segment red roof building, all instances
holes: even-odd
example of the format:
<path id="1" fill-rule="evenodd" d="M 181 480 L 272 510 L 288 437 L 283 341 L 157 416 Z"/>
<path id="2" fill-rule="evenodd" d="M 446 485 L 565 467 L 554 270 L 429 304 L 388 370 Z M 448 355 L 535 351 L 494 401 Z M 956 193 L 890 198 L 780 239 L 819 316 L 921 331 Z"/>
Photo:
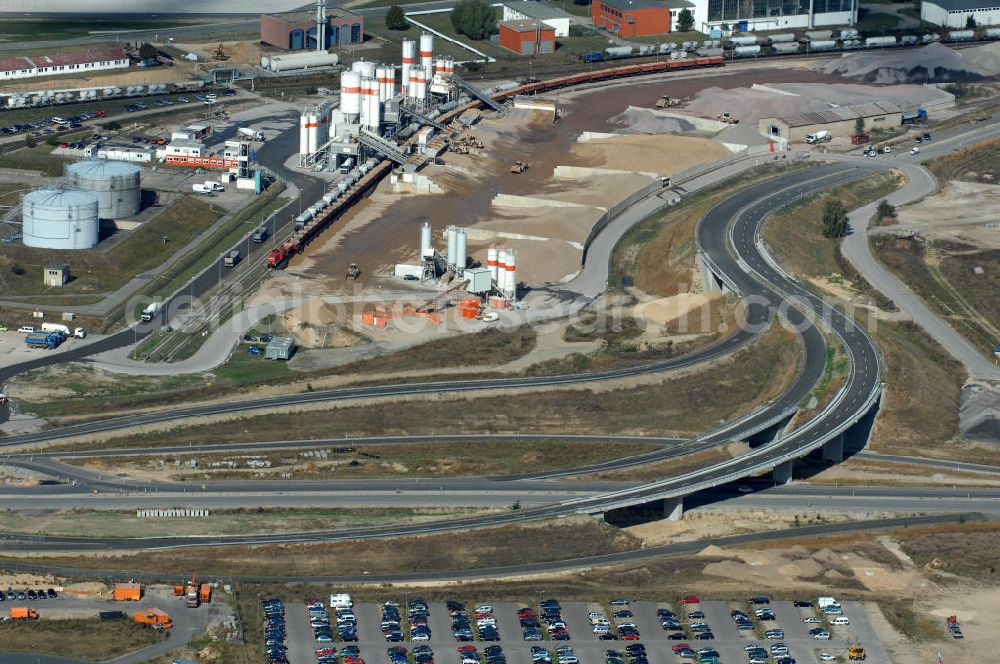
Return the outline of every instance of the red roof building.
<path id="1" fill-rule="evenodd" d="M 96 51 L 59 53 L 41 55 L 23 56 L 0 61 L 0 80 L 7 80 L 32 77 L 125 68 L 129 67 L 129 59 L 123 49 L 108 49 Z"/>

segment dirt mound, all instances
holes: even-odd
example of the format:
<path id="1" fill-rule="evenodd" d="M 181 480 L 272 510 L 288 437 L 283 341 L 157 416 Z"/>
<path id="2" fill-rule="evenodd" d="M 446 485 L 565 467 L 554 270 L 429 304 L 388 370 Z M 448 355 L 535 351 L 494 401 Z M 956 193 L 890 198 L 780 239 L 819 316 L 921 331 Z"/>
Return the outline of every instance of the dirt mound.
<path id="1" fill-rule="evenodd" d="M 728 555 L 725 550 L 715 545 L 711 545 L 706 547 L 697 553 L 696 555 L 704 557 L 725 557 Z"/>
<path id="2" fill-rule="evenodd" d="M 64 588 L 63 593 L 74 597 L 85 598 L 91 598 L 100 596 L 108 592 L 108 586 L 99 582 L 82 582 L 69 585 Z"/>
<path id="3" fill-rule="evenodd" d="M 729 578 L 744 578 L 753 571 L 751 566 L 741 563 L 733 561 L 720 561 L 722 562 L 709 563 L 703 568 L 702 573 L 708 576 L 715 576 Z"/>
<path id="4" fill-rule="evenodd" d="M 856 52 L 835 60 L 820 64 L 817 68 L 825 73 L 860 79 L 871 83 L 918 83 L 979 80 L 995 73 L 965 60 L 961 54 L 939 43 L 935 43 L 920 48 L 877 52 Z"/>
<path id="5" fill-rule="evenodd" d="M 818 562 L 808 559 L 803 559 L 785 564 L 778 567 L 778 574 L 783 577 L 792 578 L 812 578 L 821 574 L 824 568 Z"/>
<path id="6" fill-rule="evenodd" d="M 995 74 L 1000 73 L 1000 41 L 991 43 L 967 49 L 962 52 L 963 59 L 969 64 L 980 68 Z"/>
<path id="7" fill-rule="evenodd" d="M 690 123 L 679 118 L 661 114 L 653 110 L 630 106 L 623 112 L 608 119 L 608 123 L 614 126 L 621 127 L 626 131 L 622 133 L 651 134 L 659 134 L 676 133 L 692 131 L 696 128 Z"/>

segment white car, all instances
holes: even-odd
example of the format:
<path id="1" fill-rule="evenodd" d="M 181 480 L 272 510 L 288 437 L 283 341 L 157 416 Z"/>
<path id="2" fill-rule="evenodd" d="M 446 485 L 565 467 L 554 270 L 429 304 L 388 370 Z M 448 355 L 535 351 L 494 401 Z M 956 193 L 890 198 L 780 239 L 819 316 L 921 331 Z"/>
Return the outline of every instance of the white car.
<path id="1" fill-rule="evenodd" d="M 819 659 L 822 661 L 835 661 L 836 657 L 830 653 L 824 652 L 819 653 Z"/>
<path id="2" fill-rule="evenodd" d="M 499 318 L 499 314 L 495 312 L 489 312 L 482 316 L 482 321 L 486 323 L 496 322 Z"/>
<path id="3" fill-rule="evenodd" d="M 912 147 L 910 153 L 911 155 L 915 155 L 920 154 L 920 148 L 918 147 Z"/>
<path id="4" fill-rule="evenodd" d="M 810 624 L 820 624 L 822 621 L 818 618 L 814 616 L 810 616 L 803 619 L 803 623 Z"/>

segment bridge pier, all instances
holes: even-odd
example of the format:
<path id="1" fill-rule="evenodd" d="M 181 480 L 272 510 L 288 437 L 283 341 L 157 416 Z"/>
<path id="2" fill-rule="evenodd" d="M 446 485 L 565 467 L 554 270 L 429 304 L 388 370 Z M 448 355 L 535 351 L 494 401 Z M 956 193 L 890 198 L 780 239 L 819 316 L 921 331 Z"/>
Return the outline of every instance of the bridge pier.
<path id="1" fill-rule="evenodd" d="M 825 443 L 822 448 L 823 460 L 838 463 L 844 461 L 844 434 L 841 433 Z"/>
<path id="2" fill-rule="evenodd" d="M 773 479 L 776 485 L 786 485 L 792 483 L 793 471 L 793 460 L 789 460 L 774 467 L 773 472 Z"/>
<path id="3" fill-rule="evenodd" d="M 624 527 L 668 519 L 674 521 L 682 519 L 683 513 L 683 497 L 659 499 L 644 503 L 625 507 L 612 509 L 605 512 L 592 514 L 593 518 L 602 518 L 607 524 Z"/>
<path id="4" fill-rule="evenodd" d="M 668 498 L 663 500 L 663 515 L 667 520 L 676 521 L 680 520 L 683 515 L 683 497 L 676 497 L 674 498 Z"/>
<path id="5" fill-rule="evenodd" d="M 848 457 L 866 448 L 871 437 L 877 415 L 880 410 L 885 391 L 881 391 L 878 399 L 866 413 L 853 425 L 842 434 L 843 442 L 843 456 Z"/>

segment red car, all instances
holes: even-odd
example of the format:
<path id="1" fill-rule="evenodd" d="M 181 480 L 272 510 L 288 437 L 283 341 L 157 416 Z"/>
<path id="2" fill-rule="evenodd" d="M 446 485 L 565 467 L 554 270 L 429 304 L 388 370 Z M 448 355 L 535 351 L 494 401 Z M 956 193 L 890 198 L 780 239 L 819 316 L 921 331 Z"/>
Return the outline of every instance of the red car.
<path id="1" fill-rule="evenodd" d="M 476 652 L 476 647 L 470 644 L 465 644 L 457 647 L 457 652 Z"/>
<path id="2" fill-rule="evenodd" d="M 337 652 L 332 648 L 322 648 L 316 650 L 315 653 L 316 657 L 321 657 L 327 655 L 333 655 Z"/>
<path id="3" fill-rule="evenodd" d="M 681 643 L 672 646 L 672 651 L 676 653 L 684 650 L 688 650 L 692 649 L 689 643 Z"/>
<path id="4" fill-rule="evenodd" d="M 682 598 L 681 602 L 685 604 L 695 604 L 700 603 L 700 598 L 695 595 L 689 595 Z"/>
<path id="5" fill-rule="evenodd" d="M 103 111 L 97 111 L 95 114 L 97 118 L 102 118 L 107 117 L 107 113 Z"/>
<path id="6" fill-rule="evenodd" d="M 635 641 L 640 639 L 640 635 L 636 633 L 632 632 L 628 632 L 618 636 L 622 640 L 631 641 Z"/>

